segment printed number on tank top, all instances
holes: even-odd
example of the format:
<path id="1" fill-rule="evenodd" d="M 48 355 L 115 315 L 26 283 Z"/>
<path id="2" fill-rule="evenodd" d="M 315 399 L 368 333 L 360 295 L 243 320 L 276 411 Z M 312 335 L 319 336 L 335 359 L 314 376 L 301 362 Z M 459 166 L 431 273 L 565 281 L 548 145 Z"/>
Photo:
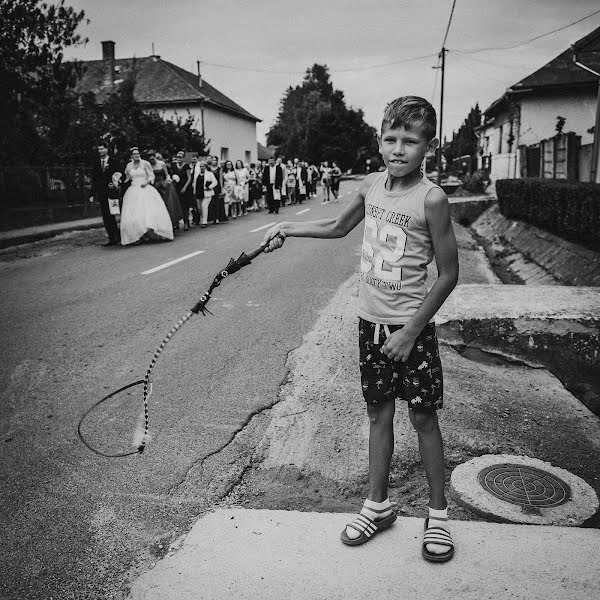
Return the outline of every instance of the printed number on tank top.
<path id="1" fill-rule="evenodd" d="M 403 229 L 397 226 L 388 223 L 379 228 L 376 220 L 370 216 L 365 216 L 365 238 L 363 242 L 361 261 L 361 272 L 366 273 L 372 273 L 373 276 L 386 281 L 400 281 L 402 277 L 402 270 L 398 263 L 404 255 L 407 237 Z"/>

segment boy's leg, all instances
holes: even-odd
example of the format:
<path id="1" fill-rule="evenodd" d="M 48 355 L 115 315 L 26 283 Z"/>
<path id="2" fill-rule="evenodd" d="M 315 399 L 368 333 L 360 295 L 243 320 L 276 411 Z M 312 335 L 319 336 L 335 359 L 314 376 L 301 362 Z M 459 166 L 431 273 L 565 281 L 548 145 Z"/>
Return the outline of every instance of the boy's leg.
<path id="1" fill-rule="evenodd" d="M 348 524 L 341 539 L 347 544 L 365 535 L 359 530 L 368 522 L 360 520 L 362 515 L 380 527 L 388 527 L 396 518 L 393 512 L 392 506 L 387 493 L 388 487 L 390 466 L 394 445 L 393 423 L 395 408 L 394 401 L 367 403 L 367 413 L 370 421 L 369 442 L 369 493 L 354 525 Z"/>
<path id="2" fill-rule="evenodd" d="M 418 436 L 419 449 L 429 487 L 429 516 L 427 522 L 427 529 L 432 529 L 432 538 L 444 541 L 444 535 L 450 539 L 447 512 L 447 503 L 444 492 L 445 480 L 443 442 L 436 412 L 417 412 L 409 407 L 409 418 Z M 451 558 L 453 551 L 447 544 L 425 543 L 425 548 L 429 556 L 425 555 L 430 561 L 435 559 L 430 555 L 447 555 L 444 560 Z"/>
<path id="3" fill-rule="evenodd" d="M 393 422 L 395 410 L 395 401 L 390 401 L 374 403 L 367 403 L 367 412 L 370 423 L 369 436 L 369 488 L 368 499 L 375 502 L 382 502 L 388 498 L 388 487 L 390 466 L 394 445 Z"/>
<path id="4" fill-rule="evenodd" d="M 438 510 L 444 510 L 447 506 L 444 492 L 445 480 L 443 442 L 436 412 L 417 412 L 409 407 L 409 418 L 418 436 L 419 450 L 429 486 L 429 507 Z"/>

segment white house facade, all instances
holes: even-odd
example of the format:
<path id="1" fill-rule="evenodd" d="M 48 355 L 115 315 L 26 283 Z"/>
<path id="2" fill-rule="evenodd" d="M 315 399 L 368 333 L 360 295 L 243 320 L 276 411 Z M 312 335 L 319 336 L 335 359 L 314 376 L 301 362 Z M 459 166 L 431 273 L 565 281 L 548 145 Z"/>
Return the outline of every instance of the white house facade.
<path id="1" fill-rule="evenodd" d="M 491 179 L 527 177 L 540 177 L 587 181 L 598 178 L 598 171 L 593 169 L 594 146 L 598 115 L 598 83 L 600 78 L 576 63 L 577 51 L 585 65 L 600 70 L 600 27 L 540 69 L 511 87 L 484 111 L 479 134 L 479 167 L 489 169 Z"/>
<path id="2" fill-rule="evenodd" d="M 131 73 L 135 74 L 134 98 L 145 108 L 157 110 L 164 119 L 171 120 L 178 118 L 186 119 L 191 115 L 195 120 L 194 125 L 204 136 L 209 143 L 209 153 L 225 160 L 253 162 L 257 159 L 256 123 L 261 121 L 198 75 L 185 70 L 156 56 L 122 59 L 115 59 L 115 44 L 111 41 L 102 42 L 103 59 L 96 61 L 86 61 L 84 73 L 78 86 L 79 92 L 92 91 L 100 102 Z"/>

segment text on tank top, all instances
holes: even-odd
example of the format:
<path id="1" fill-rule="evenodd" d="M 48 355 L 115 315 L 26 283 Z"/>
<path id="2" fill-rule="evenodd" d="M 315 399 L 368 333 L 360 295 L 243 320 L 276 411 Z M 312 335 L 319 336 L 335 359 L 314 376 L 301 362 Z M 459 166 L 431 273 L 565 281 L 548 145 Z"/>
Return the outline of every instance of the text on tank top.
<path id="1" fill-rule="evenodd" d="M 421 305 L 427 293 L 427 265 L 433 260 L 433 250 L 430 233 L 425 216 L 425 197 L 432 188 L 438 187 L 425 177 L 410 189 L 392 192 L 384 188 L 389 174 L 386 170 L 375 181 L 365 197 L 365 225 L 361 256 L 361 268 L 358 305 L 360 317 L 371 322 L 385 324 L 404 324 L 411 318 Z"/>

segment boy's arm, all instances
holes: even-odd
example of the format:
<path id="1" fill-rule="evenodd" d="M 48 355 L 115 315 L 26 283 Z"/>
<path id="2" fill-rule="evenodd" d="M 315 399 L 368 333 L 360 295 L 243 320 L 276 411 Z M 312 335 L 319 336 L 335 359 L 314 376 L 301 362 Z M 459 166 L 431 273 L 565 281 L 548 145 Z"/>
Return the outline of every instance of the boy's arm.
<path id="1" fill-rule="evenodd" d="M 276 225 L 267 231 L 263 240 L 263 244 L 269 243 L 264 252 L 270 252 L 282 246 L 286 237 L 301 237 L 324 238 L 329 239 L 343 237 L 356 227 L 364 218 L 365 209 L 364 200 L 373 180 L 379 174 L 370 174 L 363 181 L 357 194 L 347 207 L 334 219 L 328 219 L 300 222 L 283 222 Z"/>
<path id="2" fill-rule="evenodd" d="M 427 195 L 425 201 L 425 216 L 430 231 L 438 273 L 438 279 L 426 296 L 422 304 L 406 325 L 392 334 L 382 346 L 382 353 L 396 361 L 406 362 L 417 337 L 422 330 L 438 311 L 456 285 L 459 271 L 457 245 L 451 220 L 449 204 L 446 194 L 438 188 L 433 188 Z"/>

